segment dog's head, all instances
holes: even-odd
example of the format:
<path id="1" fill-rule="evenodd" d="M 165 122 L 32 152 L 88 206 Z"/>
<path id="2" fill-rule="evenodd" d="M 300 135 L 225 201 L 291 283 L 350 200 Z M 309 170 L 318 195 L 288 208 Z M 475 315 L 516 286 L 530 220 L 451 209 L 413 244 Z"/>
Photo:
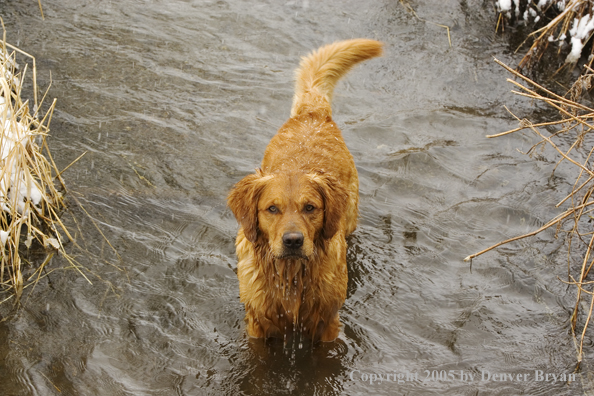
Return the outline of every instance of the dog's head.
<path id="1" fill-rule="evenodd" d="M 331 175 L 297 172 L 264 175 L 259 169 L 256 174 L 248 175 L 234 186 L 228 197 L 228 204 L 240 224 L 247 239 L 253 243 L 261 239 L 267 242 L 271 253 L 276 258 L 310 258 L 314 252 L 316 241 L 333 237 L 338 230 L 345 212 L 348 196 L 346 189 Z"/>

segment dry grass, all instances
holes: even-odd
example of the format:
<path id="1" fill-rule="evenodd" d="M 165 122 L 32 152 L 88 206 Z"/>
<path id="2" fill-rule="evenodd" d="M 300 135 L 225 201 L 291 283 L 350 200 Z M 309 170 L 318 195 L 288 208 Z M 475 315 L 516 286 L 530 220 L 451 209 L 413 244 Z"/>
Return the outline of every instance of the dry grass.
<path id="1" fill-rule="evenodd" d="M 591 146 L 593 140 L 588 134 L 594 130 L 594 109 L 579 103 L 582 93 L 590 89 L 594 82 L 594 70 L 587 68 L 587 72 L 579 78 L 565 96 L 557 95 L 496 60 L 501 65 L 518 78 L 522 79 L 527 85 L 507 79 L 520 90 L 511 92 L 545 103 L 559 113 L 559 118 L 555 121 L 536 124 L 514 116 L 520 123 L 520 127 L 490 137 L 496 137 L 524 130 L 530 130 L 539 137 L 540 141 L 529 150 L 527 154 L 532 154 L 538 149 L 548 145 L 558 152 L 560 157 L 558 164 L 566 160 L 575 167 L 576 178 L 571 192 L 555 206 L 568 205 L 569 208 L 548 222 L 536 231 L 506 240 L 467 257 L 466 262 L 490 250 L 513 241 L 535 235 L 547 229 L 556 227 L 556 235 L 565 234 L 567 244 L 568 280 L 560 280 L 576 287 L 577 298 L 571 318 L 571 327 L 578 350 L 578 367 L 582 360 L 584 339 L 594 307 L 594 273 L 590 275 L 594 262 L 594 233 L 591 222 L 594 217 L 594 180 L 593 161 L 594 147 L 585 146 L 586 136 Z M 586 318 L 580 333 L 578 329 L 578 317 L 582 300 L 590 298 L 588 312 L 581 312 Z M 561 137 L 572 142 L 571 146 L 564 150 L 557 143 Z M 571 263 L 576 261 L 581 264 L 572 266 Z"/>
<path id="2" fill-rule="evenodd" d="M 5 34 L 0 46 L 0 124 L 2 131 L 0 138 L 0 241 L 1 251 L 0 274 L 0 290 L 5 297 L 0 304 L 12 298 L 18 302 L 25 288 L 35 284 L 41 278 L 45 268 L 56 252 L 60 252 L 74 268 L 81 269 L 64 251 L 64 238 L 73 239 L 59 217 L 61 212 L 65 207 L 63 196 L 65 189 L 64 183 L 52 159 L 46 140 L 52 115 L 55 105 L 55 100 L 44 115 L 37 113 L 42 104 L 37 102 L 35 58 L 6 43 Z M 22 251 L 34 243 L 38 243 L 46 249 L 45 259 L 36 268 L 28 267 L 26 276 L 24 268 L 27 263 L 23 258 Z M 32 81 L 34 96 L 34 102 L 32 110 L 30 103 L 21 98 L 22 88 L 28 80 Z M 20 69 L 17 64 L 17 56 L 27 57 L 32 64 L 32 77 L 27 79 L 28 66 Z"/>
<path id="3" fill-rule="evenodd" d="M 592 36 L 592 30 L 588 30 L 586 26 L 589 19 L 594 18 L 594 0 L 569 0 L 562 11 L 558 10 L 554 1 L 542 10 L 535 6 L 537 2 L 522 0 L 520 9 L 531 10 L 539 19 L 547 14 L 558 12 L 558 14 L 544 26 L 532 32 L 517 49 L 518 51 L 528 40 L 533 40 L 530 47 L 518 65 L 519 70 L 526 69 L 530 70 L 539 62 L 547 51 L 555 52 L 559 55 L 568 51 L 565 62 L 557 72 L 567 67 L 573 67 L 580 58 L 588 55 L 592 55 L 592 48 L 589 54 L 581 53 L 583 49 Z M 497 24 L 496 30 L 504 29 L 505 21 L 509 22 L 512 12 L 500 12 Z M 594 57 L 588 56 L 586 65 L 591 67 Z M 534 17 L 528 17 L 527 23 L 531 23 Z M 521 11 L 516 19 L 522 19 Z"/>

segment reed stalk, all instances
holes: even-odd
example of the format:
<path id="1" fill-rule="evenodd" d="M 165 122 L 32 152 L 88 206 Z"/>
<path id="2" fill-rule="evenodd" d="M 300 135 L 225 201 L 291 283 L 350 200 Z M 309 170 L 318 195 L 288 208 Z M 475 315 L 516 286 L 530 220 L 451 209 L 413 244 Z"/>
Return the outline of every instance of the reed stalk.
<path id="1" fill-rule="evenodd" d="M 557 166 L 564 161 L 574 167 L 576 176 L 571 192 L 555 206 L 568 206 L 566 210 L 549 221 L 537 230 L 503 241 L 465 258 L 465 262 L 505 244 L 535 235 L 548 229 L 554 228 L 556 238 L 563 230 L 566 240 L 568 252 L 567 257 L 568 271 L 567 280 L 560 280 L 576 287 L 576 301 L 571 317 L 571 331 L 578 346 L 578 368 L 583 358 L 583 344 L 586 331 L 590 322 L 594 305 L 594 285 L 591 270 L 594 265 L 594 235 L 591 224 L 592 218 L 591 210 L 594 203 L 594 157 L 594 147 L 584 147 L 588 136 L 594 129 L 594 109 L 578 102 L 583 92 L 590 90 L 594 84 L 594 70 L 586 66 L 586 73 L 579 77 L 570 90 L 563 96 L 558 95 L 540 85 L 499 61 L 495 61 L 524 83 L 508 79 L 518 90 L 513 92 L 546 104 L 558 113 L 558 119 L 550 122 L 536 123 L 514 116 L 519 122 L 519 127 L 502 133 L 486 136 L 492 138 L 527 130 L 539 137 L 539 142 L 531 147 L 526 154 L 530 155 L 540 148 L 547 146 L 552 147 L 559 155 Z M 577 331 L 579 313 L 582 300 L 588 300 L 589 309 L 581 333 Z M 574 142 L 569 147 L 562 148 L 561 137 L 566 141 Z M 581 264 L 571 266 L 572 261 L 577 259 Z"/>
<path id="2" fill-rule="evenodd" d="M 64 195 L 66 190 L 53 161 L 48 161 L 51 156 L 46 140 L 49 135 L 49 125 L 56 103 L 54 99 L 43 116 L 39 113 L 44 104 L 37 102 L 36 66 L 34 57 L 7 43 L 5 30 L 0 45 L 0 265 L 0 304 L 11 299 L 18 303 L 25 288 L 33 285 L 42 277 L 42 273 L 56 252 L 65 256 L 64 245 L 71 236 L 59 217 L 65 208 Z M 23 254 L 25 250 L 31 248 L 34 243 L 46 252 L 45 258 L 36 264 L 27 262 Z M 28 80 L 32 82 L 34 102 L 31 107 L 30 101 L 23 99 L 23 87 Z M 16 55 L 28 59 L 24 67 L 19 66 Z M 32 75 L 29 80 L 28 65 L 32 63 Z"/>

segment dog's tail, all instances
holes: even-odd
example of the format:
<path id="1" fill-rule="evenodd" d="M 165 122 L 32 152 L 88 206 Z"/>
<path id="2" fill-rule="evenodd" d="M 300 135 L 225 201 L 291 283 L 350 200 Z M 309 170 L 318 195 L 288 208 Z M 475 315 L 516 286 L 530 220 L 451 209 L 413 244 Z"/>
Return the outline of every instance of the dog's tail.
<path id="1" fill-rule="evenodd" d="M 296 86 L 291 113 L 291 117 L 304 113 L 315 111 L 324 110 L 331 116 L 331 103 L 334 87 L 338 80 L 356 64 L 365 60 L 382 55 L 383 51 L 381 42 L 368 39 L 354 39 L 334 43 L 320 48 L 301 60 L 300 66 L 296 71 Z"/>

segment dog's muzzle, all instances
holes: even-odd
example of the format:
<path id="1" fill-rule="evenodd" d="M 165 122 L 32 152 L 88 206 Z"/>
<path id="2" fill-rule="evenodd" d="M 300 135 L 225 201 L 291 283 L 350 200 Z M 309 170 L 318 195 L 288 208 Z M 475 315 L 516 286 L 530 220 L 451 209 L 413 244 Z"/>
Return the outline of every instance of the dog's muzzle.
<path id="1" fill-rule="evenodd" d="M 304 242 L 304 235 L 300 232 L 287 232 L 282 236 L 283 246 L 283 252 L 280 258 L 295 258 L 308 259 L 301 249 Z"/>

